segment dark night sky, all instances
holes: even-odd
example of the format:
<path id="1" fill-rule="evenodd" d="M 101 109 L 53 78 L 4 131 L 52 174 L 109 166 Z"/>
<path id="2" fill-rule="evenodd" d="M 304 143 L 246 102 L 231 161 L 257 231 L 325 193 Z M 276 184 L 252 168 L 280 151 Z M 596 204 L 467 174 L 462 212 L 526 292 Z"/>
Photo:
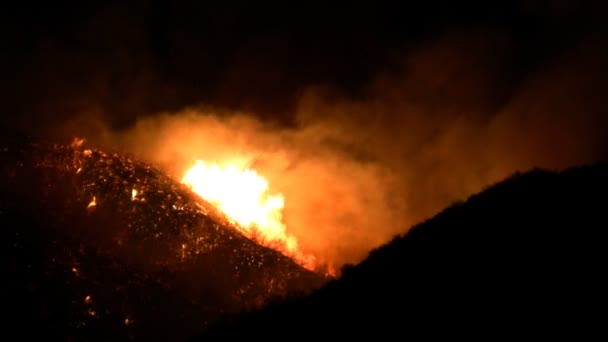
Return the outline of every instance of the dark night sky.
<path id="1" fill-rule="evenodd" d="M 558 57 L 579 40 L 591 35 L 601 36 L 604 7 L 598 2 L 560 1 L 413 1 L 380 2 L 370 1 L 334 2 L 330 5 L 311 2 L 256 2 L 238 1 L 206 2 L 132 1 L 127 5 L 120 1 L 68 2 L 63 1 L 41 4 L 25 2 L 2 9 L 2 57 L 4 124 L 32 127 L 32 118 L 40 126 L 96 108 L 114 125 L 129 125 L 136 117 L 160 111 L 175 111 L 187 105 L 202 103 L 256 112 L 263 117 L 288 121 L 295 102 L 302 89 L 310 85 L 330 85 L 342 93 L 356 97 L 378 70 L 397 68 L 402 57 L 425 41 L 449 32 L 468 30 L 502 30 L 515 42 L 509 52 L 509 65 L 502 67 L 501 96 L 506 96 L 538 68 Z"/>

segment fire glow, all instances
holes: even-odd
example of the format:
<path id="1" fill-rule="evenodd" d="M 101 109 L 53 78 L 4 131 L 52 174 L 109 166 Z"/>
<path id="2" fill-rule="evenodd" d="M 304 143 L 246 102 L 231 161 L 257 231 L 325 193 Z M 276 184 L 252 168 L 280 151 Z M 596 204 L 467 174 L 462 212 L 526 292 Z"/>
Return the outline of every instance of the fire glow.
<path id="1" fill-rule="evenodd" d="M 199 160 L 184 175 L 181 182 L 189 187 L 192 191 L 211 203 L 228 216 L 245 235 L 263 245 L 277 250 L 287 256 L 291 257 L 304 267 L 314 270 L 317 265 L 313 256 L 304 254 L 299 248 L 295 237 L 288 235 L 283 219 L 284 198 L 282 194 L 270 194 L 268 181 L 254 170 L 248 168 L 243 162 L 235 161 L 225 164 L 209 163 Z"/>

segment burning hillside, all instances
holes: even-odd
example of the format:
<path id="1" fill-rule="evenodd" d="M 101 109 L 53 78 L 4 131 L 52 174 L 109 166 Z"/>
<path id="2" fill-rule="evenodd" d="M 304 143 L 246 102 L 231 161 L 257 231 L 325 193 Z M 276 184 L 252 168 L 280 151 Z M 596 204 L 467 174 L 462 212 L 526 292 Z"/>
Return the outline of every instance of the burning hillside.
<path id="1" fill-rule="evenodd" d="M 264 245 L 278 250 L 291 257 L 303 266 L 312 270 L 319 267 L 314 256 L 304 254 L 299 248 L 296 238 L 287 234 L 285 225 L 282 220 L 282 211 L 284 207 L 284 199 L 282 194 L 268 194 L 268 181 L 253 170 L 245 167 L 242 162 L 236 161 L 226 165 L 211 164 L 198 160 L 194 166 L 185 173 L 182 182 L 203 198 L 208 200 L 235 222 L 235 226 L 249 237 Z"/>
<path id="2" fill-rule="evenodd" d="M 122 155 L 84 148 L 81 141 L 75 140 L 72 145 L 58 145 L 25 143 L 3 147 L 0 154 L 2 193 L 0 200 L 0 220 L 2 224 L 3 248 L 10 255 L 4 269 L 8 271 L 10 303 L 5 309 L 14 316 L 16 322 L 36 322 L 60 338 L 115 338 L 153 336 L 181 337 L 213 321 L 223 314 L 260 306 L 270 299 L 296 292 L 305 292 L 322 284 L 326 277 L 310 271 L 277 251 L 260 245 L 242 234 L 242 228 L 213 205 L 197 196 L 187 187 L 147 164 Z"/>

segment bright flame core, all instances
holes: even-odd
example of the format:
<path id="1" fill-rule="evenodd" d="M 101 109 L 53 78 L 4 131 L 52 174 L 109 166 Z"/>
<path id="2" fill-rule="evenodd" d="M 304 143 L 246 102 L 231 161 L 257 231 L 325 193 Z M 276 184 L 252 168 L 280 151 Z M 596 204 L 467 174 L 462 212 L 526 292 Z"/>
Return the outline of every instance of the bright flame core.
<path id="1" fill-rule="evenodd" d="M 184 175 L 181 182 L 189 187 L 197 194 L 218 208 L 234 221 L 244 234 L 262 244 L 275 249 L 293 258 L 304 267 L 312 270 L 316 267 L 315 258 L 300 252 L 296 239 L 286 233 L 286 227 L 282 220 L 282 211 L 284 207 L 284 198 L 282 194 L 268 194 L 268 181 L 255 171 L 248 168 L 243 163 L 233 162 L 222 165 L 198 160 Z"/>

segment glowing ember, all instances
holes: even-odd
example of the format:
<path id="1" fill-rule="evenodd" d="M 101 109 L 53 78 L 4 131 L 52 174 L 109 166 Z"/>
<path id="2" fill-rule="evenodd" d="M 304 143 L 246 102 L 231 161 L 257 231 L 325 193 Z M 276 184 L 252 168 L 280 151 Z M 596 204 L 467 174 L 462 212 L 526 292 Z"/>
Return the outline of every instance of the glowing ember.
<path id="1" fill-rule="evenodd" d="M 132 189 L 131 196 L 131 200 L 136 200 L 136 196 L 138 195 L 138 191 L 136 189 Z"/>
<path id="2" fill-rule="evenodd" d="M 96 197 L 94 196 L 92 200 L 87 206 L 87 208 L 95 207 L 97 205 L 96 201 Z"/>
<path id="3" fill-rule="evenodd" d="M 299 249 L 296 239 L 292 236 L 287 235 L 285 225 L 282 221 L 282 211 L 284 207 L 284 197 L 280 194 L 268 194 L 268 181 L 253 170 L 247 168 L 241 163 L 235 162 L 224 165 L 219 165 L 198 160 L 184 175 L 182 183 L 187 185 L 197 194 L 214 205 L 232 219 L 246 235 L 262 244 L 275 249 L 293 258 L 303 266 L 309 269 L 315 269 L 315 260 L 313 256 L 302 253 Z"/>
<path id="4" fill-rule="evenodd" d="M 84 142 L 84 139 L 79 137 L 74 137 L 72 142 L 71 145 L 73 148 L 77 148 L 82 146 Z"/>

